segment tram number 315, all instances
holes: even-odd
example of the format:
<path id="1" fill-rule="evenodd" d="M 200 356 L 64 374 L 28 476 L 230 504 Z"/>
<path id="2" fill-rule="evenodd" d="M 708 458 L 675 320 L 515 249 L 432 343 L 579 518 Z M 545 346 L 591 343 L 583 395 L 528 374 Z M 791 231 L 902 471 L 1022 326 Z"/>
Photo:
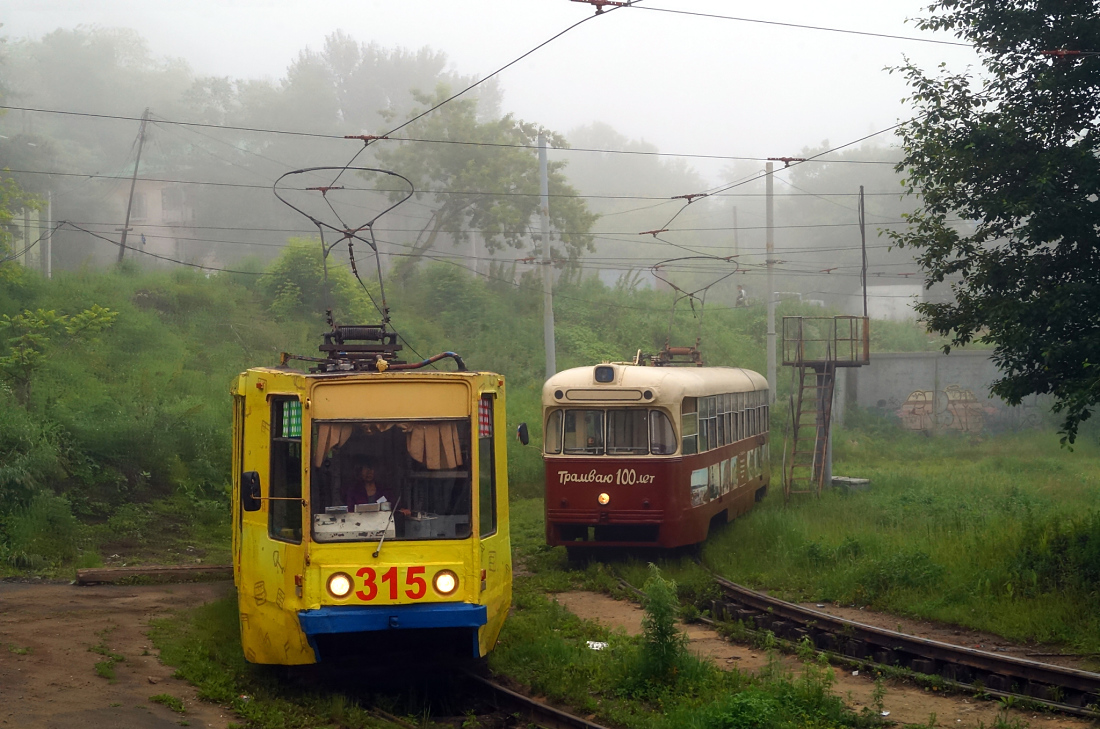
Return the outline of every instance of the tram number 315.
<path id="1" fill-rule="evenodd" d="M 361 601 L 372 601 L 377 597 L 380 589 L 388 590 L 388 596 L 390 600 L 398 599 L 399 586 L 398 581 L 398 567 L 393 566 L 379 574 L 373 567 L 363 567 L 356 571 L 356 576 L 363 579 L 362 589 L 357 590 L 355 594 Z M 403 593 L 408 599 L 415 600 L 423 598 L 427 592 L 427 581 L 423 576 L 426 570 L 425 566 L 412 566 L 407 569 L 404 582 L 406 588 Z"/>
<path id="2" fill-rule="evenodd" d="M 618 469 L 616 473 L 616 483 L 622 485 L 646 484 L 654 482 L 655 476 L 647 474 L 639 474 L 633 469 L 625 468 L 623 469 Z"/>

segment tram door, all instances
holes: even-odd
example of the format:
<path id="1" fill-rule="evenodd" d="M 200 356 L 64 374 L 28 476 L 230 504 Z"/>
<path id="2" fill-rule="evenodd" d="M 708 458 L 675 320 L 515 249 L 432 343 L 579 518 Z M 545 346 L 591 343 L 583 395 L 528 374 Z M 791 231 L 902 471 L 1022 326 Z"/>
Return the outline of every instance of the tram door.
<path id="1" fill-rule="evenodd" d="M 238 551 L 239 567 L 238 586 L 242 636 L 246 656 L 251 662 L 289 664 L 314 662 L 313 653 L 300 630 L 296 618 L 304 572 L 305 545 L 303 541 L 303 493 L 304 465 L 302 406 L 298 394 L 252 395 L 245 405 L 239 496 L 240 503 Z M 257 482 L 260 498 L 253 502 L 247 495 L 250 480 Z"/>
<path id="2" fill-rule="evenodd" d="M 507 513 L 507 464 L 502 435 L 507 430 L 503 418 L 503 408 L 498 408 L 496 393 L 481 393 L 478 406 L 478 515 L 480 546 L 481 603 L 487 605 L 489 625 L 500 625 L 494 619 L 496 611 L 503 609 L 510 603 L 512 574 Z M 497 637 L 496 633 L 483 628 L 480 635 L 480 652 L 483 656 L 492 649 Z"/>

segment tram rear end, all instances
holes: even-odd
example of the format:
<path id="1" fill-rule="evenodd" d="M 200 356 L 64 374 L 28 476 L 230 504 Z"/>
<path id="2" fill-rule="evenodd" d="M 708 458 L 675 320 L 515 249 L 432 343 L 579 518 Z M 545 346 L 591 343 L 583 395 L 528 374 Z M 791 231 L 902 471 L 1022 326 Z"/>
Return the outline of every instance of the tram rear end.
<path id="1" fill-rule="evenodd" d="M 510 605 L 512 580 L 508 522 L 503 378 L 495 374 L 462 372 L 360 371 L 305 374 L 282 368 L 255 368 L 242 373 L 234 383 L 234 449 L 233 548 L 243 647 L 249 662 L 273 664 L 306 664 L 348 653 L 375 656 L 388 649 L 412 658 L 443 653 L 482 657 L 492 649 Z"/>

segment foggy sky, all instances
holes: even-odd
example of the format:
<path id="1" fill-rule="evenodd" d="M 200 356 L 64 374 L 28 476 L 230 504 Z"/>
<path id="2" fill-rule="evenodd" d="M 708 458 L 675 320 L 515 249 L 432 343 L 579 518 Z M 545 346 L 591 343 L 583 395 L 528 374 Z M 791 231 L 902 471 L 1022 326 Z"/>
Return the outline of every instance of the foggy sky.
<path id="1" fill-rule="evenodd" d="M 903 78 L 883 71 L 909 57 L 928 71 L 944 60 L 955 71 L 977 62 L 968 48 L 679 15 L 642 9 L 646 6 L 927 38 L 904 19 L 925 14 L 916 0 L 752 3 L 729 0 L 648 0 L 639 6 L 606 13 L 571 31 L 501 74 L 503 110 L 563 132 L 594 121 L 604 121 L 626 136 L 655 143 L 663 152 L 764 157 L 797 155 L 805 146 L 844 143 L 908 118 Z M 484 76 L 593 12 L 592 6 L 565 0 L 330 0 L 316 4 L 290 0 L 191 0 L 187 2 L 120 0 L 9 0 L 0 33 L 10 39 L 37 38 L 53 30 L 78 26 L 131 27 L 145 36 L 154 55 L 184 58 L 197 73 L 238 78 L 280 78 L 302 48 L 320 49 L 326 35 L 340 28 L 359 41 L 416 49 L 426 46 L 447 52 L 454 72 Z M 714 181 L 724 163 L 690 162 Z"/>

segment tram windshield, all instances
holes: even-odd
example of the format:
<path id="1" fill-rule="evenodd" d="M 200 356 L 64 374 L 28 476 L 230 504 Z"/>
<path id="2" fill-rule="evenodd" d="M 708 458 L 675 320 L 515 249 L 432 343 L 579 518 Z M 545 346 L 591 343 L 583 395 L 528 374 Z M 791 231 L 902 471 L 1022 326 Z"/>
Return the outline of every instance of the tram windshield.
<path id="1" fill-rule="evenodd" d="M 583 455 L 673 455 L 677 449 L 677 440 L 671 421 L 663 411 L 640 408 L 621 408 L 617 409 L 571 409 L 551 411 L 547 417 L 544 439 L 544 452 L 548 454 Z"/>
<path id="2" fill-rule="evenodd" d="M 471 536 L 472 506 L 470 423 L 462 419 L 393 421 L 314 421 L 312 434 L 311 493 L 313 539 L 318 542 L 378 541 L 384 535 L 386 540 L 462 539 Z"/>

